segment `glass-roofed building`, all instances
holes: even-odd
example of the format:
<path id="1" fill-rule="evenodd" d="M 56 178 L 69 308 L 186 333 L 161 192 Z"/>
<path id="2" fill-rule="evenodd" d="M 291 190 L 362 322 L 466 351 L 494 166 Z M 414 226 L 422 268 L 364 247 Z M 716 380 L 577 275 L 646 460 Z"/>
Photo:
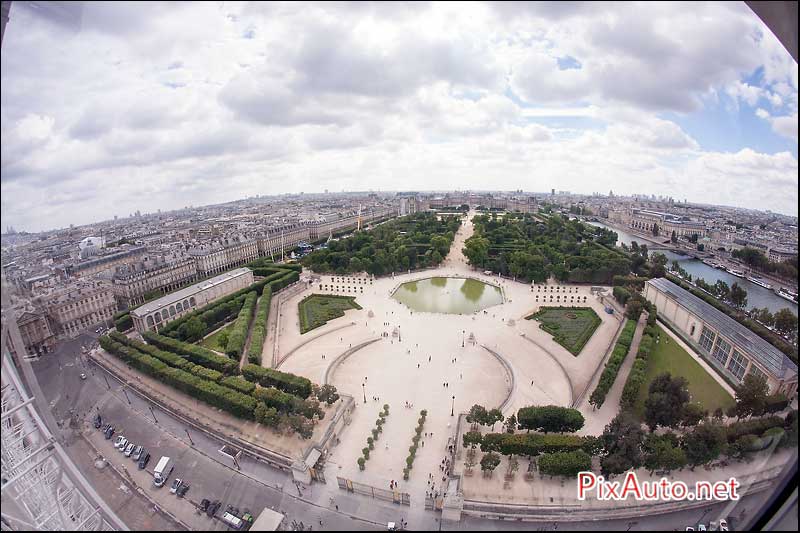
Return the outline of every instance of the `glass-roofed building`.
<path id="1" fill-rule="evenodd" d="M 664 278 L 657 278 L 646 281 L 644 294 L 648 301 L 656 305 L 659 318 L 663 321 L 719 372 L 728 381 L 735 385 L 740 383 L 748 373 L 765 376 L 771 393 L 781 392 L 792 398 L 797 394 L 798 367 L 782 352 L 748 328 L 686 290 Z"/>

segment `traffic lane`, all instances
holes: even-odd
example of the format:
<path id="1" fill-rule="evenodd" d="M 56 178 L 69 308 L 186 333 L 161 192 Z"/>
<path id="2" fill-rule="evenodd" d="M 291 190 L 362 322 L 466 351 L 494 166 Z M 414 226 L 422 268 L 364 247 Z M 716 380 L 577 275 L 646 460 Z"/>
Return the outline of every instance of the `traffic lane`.
<path id="1" fill-rule="evenodd" d="M 130 401 L 130 407 L 143 413 L 147 417 L 155 417 L 159 426 L 180 440 L 195 447 L 227 466 L 235 466 L 231 458 L 221 455 L 218 450 L 224 445 L 221 441 L 214 437 L 191 427 L 154 404 L 134 391 L 120 385 L 119 381 L 112 377 L 106 377 L 111 385 L 111 389 L 118 398 L 123 398 L 126 403 Z M 289 473 L 249 456 L 243 455 L 238 462 L 242 472 L 258 479 L 275 488 L 282 487 L 289 477 Z M 93 364 L 89 364 L 90 368 L 99 375 L 106 375 L 105 371 Z M 101 379 L 106 389 L 105 381 Z"/>
<path id="2" fill-rule="evenodd" d="M 98 469 L 95 465 L 97 455 L 84 439 L 77 439 L 74 444 L 66 449 L 69 456 L 92 486 L 102 497 L 104 501 L 131 530 L 138 531 L 158 531 L 182 529 L 180 526 L 161 513 L 159 513 L 147 499 L 136 491 L 132 491 L 120 476 L 109 467 Z"/>
<path id="3" fill-rule="evenodd" d="M 57 413 L 57 418 L 67 417 L 70 409 L 78 409 L 81 395 L 87 385 L 80 377 L 80 373 L 87 373 L 87 367 L 85 359 L 81 357 L 81 348 L 91 343 L 93 339 L 90 335 L 83 334 L 76 338 L 64 341 L 58 345 L 53 353 L 44 355 L 30 363 L 42 389 L 50 405 Z"/>
<path id="4" fill-rule="evenodd" d="M 174 469 L 166 485 L 171 485 L 176 478 L 182 478 L 191 488 L 184 499 L 190 507 L 188 512 L 194 512 L 194 506 L 204 498 L 212 501 L 218 499 L 222 502 L 222 513 L 229 503 L 242 510 L 246 508 L 255 515 L 268 505 L 274 507 L 280 503 L 282 493 L 249 478 L 205 456 L 186 443 L 165 432 L 151 419 L 143 417 L 141 413 L 133 412 L 126 403 L 112 396 L 102 408 L 106 415 L 106 420 L 119 428 L 117 435 L 122 434 L 134 443 L 143 445 L 152 455 L 146 471 L 150 474 L 145 484 L 149 483 L 148 491 L 152 485 L 152 470 L 162 455 L 171 457 Z M 125 465 L 128 469 L 136 468 L 135 462 L 113 448 L 113 441 L 105 441 L 108 458 L 116 464 Z M 153 489 L 155 498 L 165 503 L 163 498 L 175 498 L 166 486 L 159 489 Z M 204 527 L 216 527 L 210 523 Z M 188 509 L 183 509 L 181 514 L 186 513 Z"/>

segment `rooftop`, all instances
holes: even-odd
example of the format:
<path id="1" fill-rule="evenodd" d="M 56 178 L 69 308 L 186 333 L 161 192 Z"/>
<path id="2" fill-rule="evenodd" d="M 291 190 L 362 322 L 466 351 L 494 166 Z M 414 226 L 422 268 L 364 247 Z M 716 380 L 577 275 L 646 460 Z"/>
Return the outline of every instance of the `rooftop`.
<path id="1" fill-rule="evenodd" d="M 133 310 L 130 314 L 141 317 L 160 309 L 165 306 L 190 297 L 201 291 L 248 273 L 250 269 L 243 267 L 219 275 L 171 293 L 155 300 L 149 302 Z"/>
<path id="2" fill-rule="evenodd" d="M 797 374 L 797 366 L 786 355 L 746 327 L 696 296 L 672 282 L 664 278 L 655 278 L 647 282 L 673 299 L 680 305 L 702 320 L 724 337 L 745 350 L 749 356 L 754 358 L 776 378 L 785 378 Z"/>

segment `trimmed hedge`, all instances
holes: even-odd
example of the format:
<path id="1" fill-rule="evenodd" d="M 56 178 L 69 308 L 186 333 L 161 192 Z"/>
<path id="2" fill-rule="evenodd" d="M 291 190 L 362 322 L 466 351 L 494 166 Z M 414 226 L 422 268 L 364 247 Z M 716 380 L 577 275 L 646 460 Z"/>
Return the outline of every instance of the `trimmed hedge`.
<path id="1" fill-rule="evenodd" d="M 598 452 L 601 446 L 597 437 L 554 434 L 528 433 L 511 434 L 505 433 L 489 433 L 482 436 L 480 446 L 482 452 L 498 452 L 505 455 L 513 455 L 536 456 L 542 453 L 568 452 L 582 450 L 591 455 Z"/>
<path id="2" fill-rule="evenodd" d="M 630 349 L 635 331 L 636 325 L 636 321 L 628 320 L 627 321 L 607 362 L 601 375 L 597 386 L 590 396 L 589 403 L 598 408 L 602 406 L 605 400 L 607 394 L 613 385 L 620 369 Z"/>
<path id="3" fill-rule="evenodd" d="M 649 356 L 653 348 L 656 334 L 655 328 L 651 326 L 647 326 L 644 331 L 637 353 L 636 357 L 622 392 L 620 403 L 621 408 L 625 410 L 633 408 L 638 398 L 640 388 L 644 382 L 646 374 Z"/>
<path id="4" fill-rule="evenodd" d="M 171 367 L 156 358 L 115 341 L 108 337 L 102 337 L 99 342 L 105 350 L 121 359 L 135 368 L 171 386 L 211 405 L 222 409 L 241 418 L 254 419 L 254 413 L 257 403 L 254 398 L 228 388 L 178 368 Z"/>
<path id="5" fill-rule="evenodd" d="M 282 372 L 247 363 L 242 369 L 242 374 L 249 380 L 258 383 L 264 387 L 273 387 L 282 391 L 304 399 L 308 398 L 311 394 L 312 390 L 312 384 L 309 379 L 289 373 Z"/>
<path id="6" fill-rule="evenodd" d="M 220 384 L 248 395 L 252 394 L 256 389 L 256 385 L 240 376 L 230 376 L 222 378 L 219 382 Z"/>
<path id="7" fill-rule="evenodd" d="M 548 433 L 573 432 L 580 430 L 583 426 L 585 422 L 583 415 L 575 409 L 552 405 L 546 406 L 532 406 L 520 408 L 517 414 L 517 422 L 520 428 Z"/>
<path id="8" fill-rule="evenodd" d="M 171 352 L 160 350 L 154 346 L 142 343 L 134 339 L 131 339 L 121 333 L 112 331 L 108 334 L 114 341 L 150 355 L 173 367 L 190 370 L 193 365 L 191 362 Z"/>
<path id="9" fill-rule="evenodd" d="M 128 331 L 133 328 L 134 324 L 132 319 L 129 313 L 125 313 L 121 318 L 115 319 L 114 324 L 116 329 L 121 332 Z"/>
<path id="10" fill-rule="evenodd" d="M 735 442 L 741 437 L 748 434 L 761 435 L 769 429 L 778 427 L 783 428 L 785 424 L 785 420 L 781 417 L 777 416 L 769 416 L 771 417 L 756 418 L 735 422 L 724 427 L 729 444 Z"/>
<path id="11" fill-rule="evenodd" d="M 260 365 L 264 342 L 266 338 L 268 321 L 272 294 L 272 289 L 270 285 L 264 287 L 257 309 L 253 324 L 249 349 L 248 352 L 248 362 L 255 365 Z"/>
<path id="12" fill-rule="evenodd" d="M 253 394 L 254 398 L 268 407 L 274 408 L 280 413 L 299 413 L 303 411 L 303 401 L 296 396 L 292 395 L 271 387 L 257 387 Z"/>
<path id="13" fill-rule="evenodd" d="M 243 350 L 247 338 L 247 334 L 254 314 L 258 293 L 254 291 L 250 291 L 247 295 L 235 321 L 234 325 L 229 334 L 226 349 L 226 354 L 230 357 L 239 359 Z"/>
<path id="14" fill-rule="evenodd" d="M 537 462 L 540 473 L 546 475 L 555 476 L 576 477 L 581 471 L 591 471 L 592 456 L 582 450 L 576 450 L 571 452 L 559 452 L 543 454 L 538 458 Z"/>
<path id="15" fill-rule="evenodd" d="M 229 375 L 238 373 L 238 362 L 201 347 L 157 334 L 151 331 L 143 333 L 144 339 L 149 343 L 169 351 L 187 356 L 189 360 L 196 364 L 222 372 Z"/>

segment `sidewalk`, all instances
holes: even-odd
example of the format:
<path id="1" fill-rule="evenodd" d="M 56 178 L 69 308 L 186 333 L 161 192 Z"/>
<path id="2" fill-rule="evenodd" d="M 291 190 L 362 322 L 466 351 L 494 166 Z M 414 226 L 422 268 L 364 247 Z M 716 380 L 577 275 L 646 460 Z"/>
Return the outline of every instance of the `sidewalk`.
<path id="1" fill-rule="evenodd" d="M 529 462 L 523 457 L 518 458 L 520 466 L 513 480 L 506 484 L 504 477 L 508 464 L 508 457 L 502 455 L 502 461 L 491 478 L 483 478 L 479 465 L 474 467 L 472 477 L 462 477 L 462 488 L 465 501 L 520 505 L 538 508 L 571 507 L 582 510 L 587 509 L 602 510 L 643 507 L 651 505 L 634 500 L 620 501 L 600 501 L 594 498 L 594 492 L 584 501 L 577 500 L 577 479 L 553 478 L 535 473 L 529 482 L 523 478 Z M 689 484 L 691 492 L 696 481 L 724 481 L 734 476 L 742 485 L 741 493 L 745 493 L 748 486 L 775 477 L 783 466 L 796 455 L 796 450 L 785 449 L 773 454 L 767 451 L 754 455 L 752 462 L 732 462 L 726 467 L 707 470 L 701 466 L 692 471 L 688 468 L 673 472 L 667 476 L 652 474 L 644 468 L 635 471 L 640 481 L 657 481 L 663 477 L 673 481 L 679 480 Z M 463 473 L 466 451 L 461 450 L 461 459 L 456 462 L 456 473 Z M 478 461 L 482 455 L 479 450 L 475 457 Z M 624 480 L 620 475 L 613 480 Z"/>
<path id="2" fill-rule="evenodd" d="M 577 434 L 584 435 L 601 435 L 604 429 L 619 412 L 622 392 L 636 357 L 646 324 L 643 314 L 638 321 L 629 351 L 603 404 L 599 409 L 594 409 L 588 402 L 590 396 L 599 381 L 599 374 L 597 379 L 592 382 L 590 389 L 579 407 L 579 409 L 586 419 L 587 423 Z"/>

